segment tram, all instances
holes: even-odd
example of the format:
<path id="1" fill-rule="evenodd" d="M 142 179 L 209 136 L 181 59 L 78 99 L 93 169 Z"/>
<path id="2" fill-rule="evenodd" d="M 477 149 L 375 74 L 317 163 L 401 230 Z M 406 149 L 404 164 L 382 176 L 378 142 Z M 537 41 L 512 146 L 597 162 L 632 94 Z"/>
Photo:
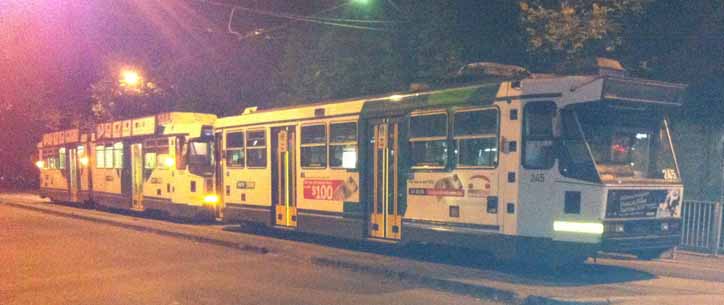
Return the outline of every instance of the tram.
<path id="1" fill-rule="evenodd" d="M 576 260 L 592 256 L 599 250 L 630 252 L 645 258 L 654 257 L 678 244 L 683 189 L 666 114 L 682 106 L 683 85 L 628 77 L 616 62 L 603 61 L 606 67 L 591 75 L 549 75 L 521 74 L 522 68 L 491 64 L 468 65 L 466 69 L 515 72 L 462 83 L 453 83 L 414 91 L 265 110 L 248 108 L 243 114 L 215 119 L 209 116 L 184 133 L 202 140 L 182 144 L 171 131 L 153 134 L 174 149 L 157 153 L 157 161 L 168 155 L 176 162 L 172 170 L 144 171 L 143 206 L 159 209 L 183 198 L 188 205 L 212 206 L 216 216 L 228 223 L 254 223 L 282 229 L 354 239 L 398 243 L 419 242 L 486 250 L 505 258 Z M 43 190 L 52 197 L 54 188 L 72 189 L 68 184 L 47 182 L 72 171 L 51 167 L 55 150 L 67 161 L 72 159 L 52 145 L 42 175 Z M 98 204 L 111 198 L 96 197 L 96 180 L 107 181 L 108 173 L 91 175 L 91 200 Z M 193 153 L 198 143 L 209 156 L 202 158 Z M 187 188 L 189 181 L 197 181 L 196 197 Z M 124 153 L 132 153 L 133 143 L 123 140 Z M 145 152 L 155 146 L 145 141 L 137 150 Z M 93 142 L 104 138 L 97 134 L 86 136 Z M 71 131 L 69 142 L 65 149 L 76 146 Z M 132 195 L 133 191 L 122 192 L 124 182 L 114 192 Z M 179 159 L 179 151 L 187 152 L 187 159 Z M 166 200 L 151 204 L 156 197 Z M 148 166 L 158 167 L 162 160 Z"/>
<path id="2" fill-rule="evenodd" d="M 142 211 L 156 211 L 168 216 L 181 218 L 196 217 L 212 218 L 218 215 L 213 177 L 213 136 L 212 125 L 217 116 L 205 114 L 172 112 L 153 116 L 98 124 L 94 130 L 84 131 L 73 129 L 44 134 L 39 146 L 37 167 L 41 168 L 39 194 L 56 201 L 82 205 L 93 205 L 101 208 Z"/>

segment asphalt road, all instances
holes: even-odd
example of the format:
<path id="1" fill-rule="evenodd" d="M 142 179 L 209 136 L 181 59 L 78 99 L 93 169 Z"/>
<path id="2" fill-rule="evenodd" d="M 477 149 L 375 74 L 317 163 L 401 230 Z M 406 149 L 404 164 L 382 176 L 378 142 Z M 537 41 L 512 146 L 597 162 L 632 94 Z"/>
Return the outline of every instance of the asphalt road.
<path id="1" fill-rule="evenodd" d="M 379 276 L 295 262 L 273 254 L 257 254 L 186 240 L 36 212 L 0 205 L 0 304 L 94 304 L 167 304 L 172 305 L 195 304 L 495 304 L 488 301 L 425 288 Z"/>

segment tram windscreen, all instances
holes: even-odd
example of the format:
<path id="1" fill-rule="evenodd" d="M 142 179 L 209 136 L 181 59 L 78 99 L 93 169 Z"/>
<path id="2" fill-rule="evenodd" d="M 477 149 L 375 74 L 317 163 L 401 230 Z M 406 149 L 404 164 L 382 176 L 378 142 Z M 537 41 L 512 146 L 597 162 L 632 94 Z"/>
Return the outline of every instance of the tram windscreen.
<path id="1" fill-rule="evenodd" d="M 189 149 L 188 156 L 189 170 L 194 174 L 204 176 L 208 176 L 213 174 L 213 165 L 214 161 L 213 156 L 213 145 L 211 141 L 193 140 L 189 142 Z"/>
<path id="2" fill-rule="evenodd" d="M 613 107 L 609 105 L 582 105 L 576 112 L 582 131 L 591 153 L 602 182 L 630 180 L 655 180 L 678 181 L 679 177 L 676 166 L 667 123 L 665 115 L 659 112 L 646 111 L 635 108 Z"/>

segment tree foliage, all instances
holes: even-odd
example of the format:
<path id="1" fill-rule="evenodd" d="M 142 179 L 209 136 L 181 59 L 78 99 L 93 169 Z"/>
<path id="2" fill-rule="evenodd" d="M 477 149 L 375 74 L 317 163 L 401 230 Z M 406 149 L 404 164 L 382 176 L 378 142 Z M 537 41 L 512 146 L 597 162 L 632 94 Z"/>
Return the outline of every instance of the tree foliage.
<path id="1" fill-rule="evenodd" d="M 90 85 L 90 94 L 92 102 L 90 108 L 93 118 L 95 122 L 102 122 L 150 115 L 169 110 L 172 106 L 172 100 L 168 91 L 160 87 L 155 83 L 150 81 L 144 82 L 134 88 L 123 87 L 117 78 L 111 76 L 107 76 Z"/>
<path id="2" fill-rule="evenodd" d="M 599 56 L 616 51 L 623 44 L 623 36 L 627 19 L 641 14 L 647 4 L 654 0 L 565 0 L 555 1 L 528 0 L 520 2 L 521 16 L 521 23 L 528 42 L 528 51 L 540 64 L 561 70 L 566 67 L 574 68 L 588 57 Z"/>
<path id="3" fill-rule="evenodd" d="M 399 6 L 373 9 L 363 12 L 351 13 L 351 17 L 393 21 L 394 25 L 387 27 L 385 31 L 370 31 L 328 27 L 301 27 L 293 31 L 284 47 L 282 62 L 276 72 L 276 86 L 281 94 L 279 100 L 287 103 L 359 96 L 403 90 L 412 82 L 440 79 L 462 67 L 462 46 L 450 33 L 454 32 L 455 10 L 449 5 L 435 1 L 400 2 Z"/>

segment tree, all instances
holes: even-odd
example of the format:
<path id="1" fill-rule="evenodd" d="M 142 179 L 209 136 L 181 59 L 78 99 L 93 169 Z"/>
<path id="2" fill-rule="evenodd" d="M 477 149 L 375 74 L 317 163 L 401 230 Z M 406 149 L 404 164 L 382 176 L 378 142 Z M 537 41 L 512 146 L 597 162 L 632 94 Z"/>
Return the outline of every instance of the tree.
<path id="1" fill-rule="evenodd" d="M 173 108 L 173 99 L 168 91 L 160 86 L 155 82 L 142 79 L 139 84 L 132 86 L 134 87 L 123 86 L 122 81 L 115 77 L 115 74 L 109 74 L 89 86 L 91 99 L 90 112 L 94 119 L 88 123 L 100 122 L 137 117 L 156 114 L 161 112 L 168 111 Z"/>
<path id="2" fill-rule="evenodd" d="M 391 24 L 385 27 L 385 31 L 373 31 L 331 27 L 301 26 L 291 32 L 285 46 L 281 64 L 276 71 L 276 86 L 281 94 L 279 100 L 295 103 L 318 100 L 368 95 L 403 90 L 412 82 L 439 80 L 459 69 L 464 61 L 462 43 L 454 36 L 457 7 L 435 1 L 401 1 L 393 7 L 382 7 L 384 0 L 377 3 L 378 7 L 368 8 L 363 11 L 347 11 L 345 18 L 384 20 Z"/>
<path id="3" fill-rule="evenodd" d="M 651 0 L 565 0 L 555 1 L 527 0 L 520 2 L 521 16 L 521 23 L 528 42 L 528 52 L 534 58 L 533 62 L 538 66 L 562 72 L 569 70 L 579 70 L 587 58 L 613 53 L 622 45 L 625 26 L 627 19 L 641 14 L 646 6 Z"/>

